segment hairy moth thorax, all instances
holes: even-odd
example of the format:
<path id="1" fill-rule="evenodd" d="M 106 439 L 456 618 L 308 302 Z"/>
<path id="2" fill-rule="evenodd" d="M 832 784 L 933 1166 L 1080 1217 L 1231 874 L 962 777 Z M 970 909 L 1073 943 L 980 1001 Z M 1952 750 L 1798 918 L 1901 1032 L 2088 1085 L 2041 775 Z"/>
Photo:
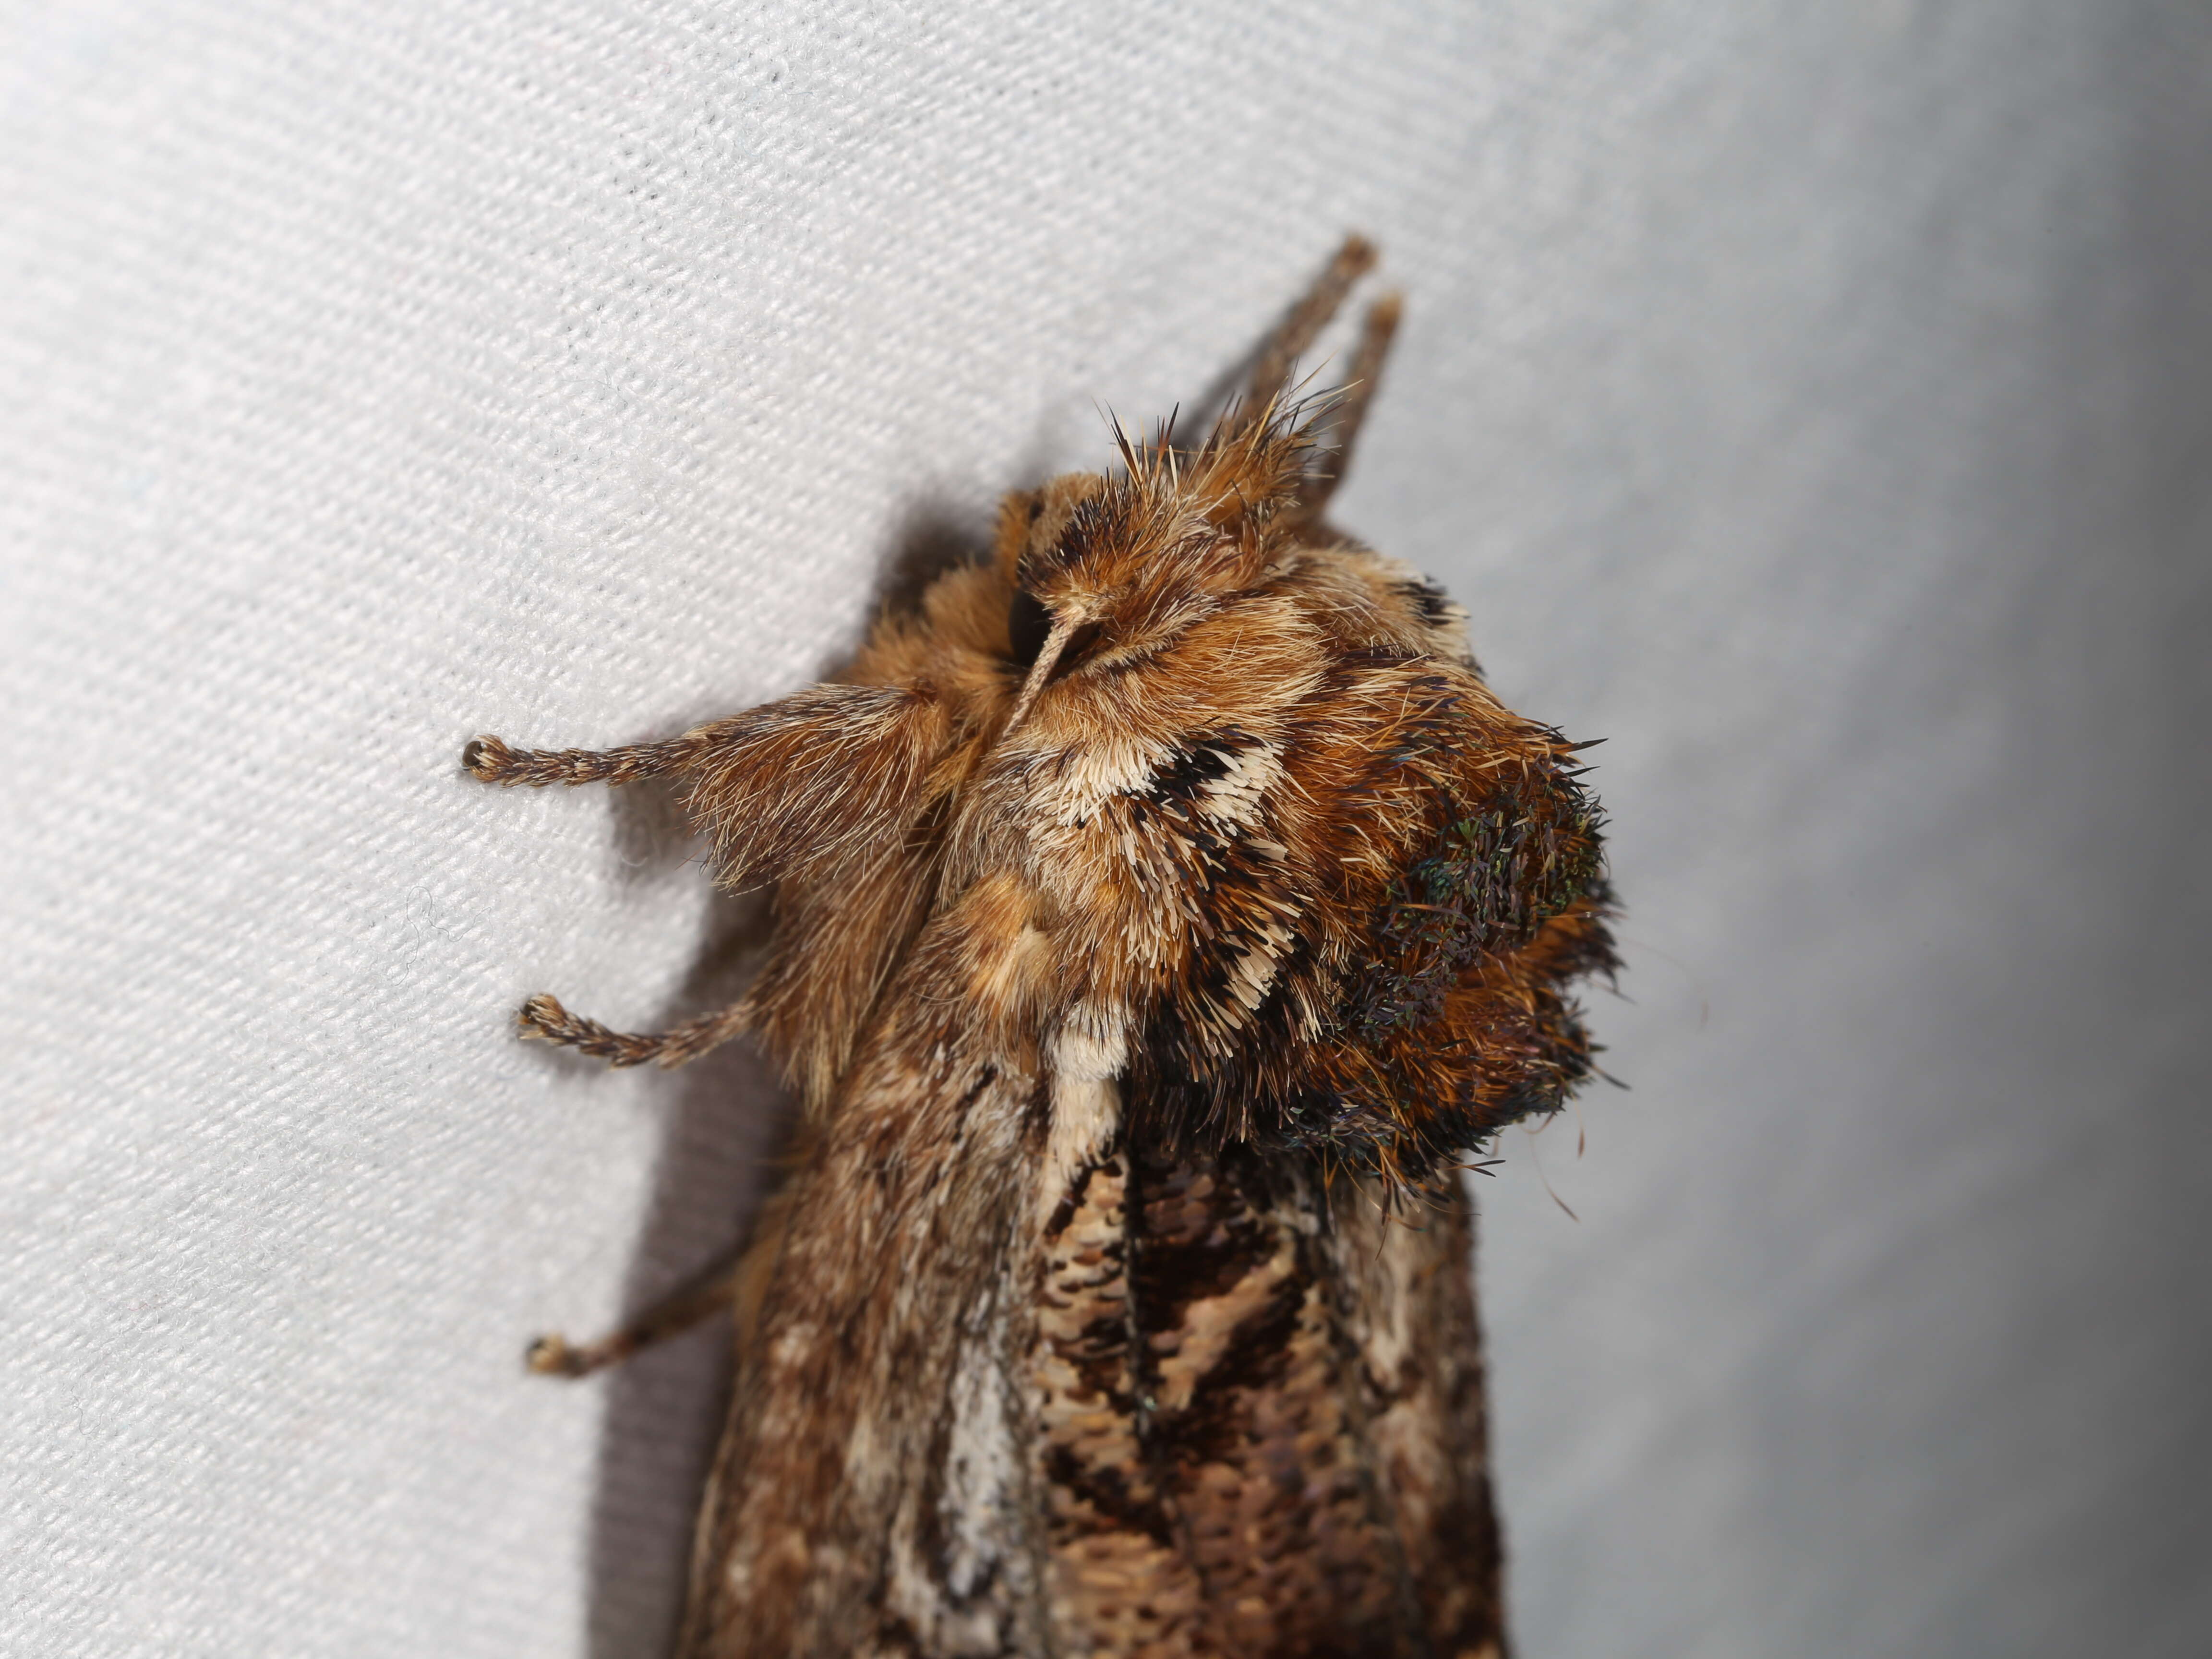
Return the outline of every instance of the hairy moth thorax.
<path id="1" fill-rule="evenodd" d="M 912 612 L 882 617 L 847 677 L 658 746 L 600 756 L 520 754 L 483 739 L 471 765 L 500 781 L 545 782 L 678 771 L 729 884 L 778 879 L 775 951 L 750 998 L 716 1027 L 632 1053 L 590 1022 L 541 1030 L 622 1059 L 683 1057 L 746 1023 L 759 1026 L 817 1106 L 830 1099 L 892 970 L 933 917 L 962 939 L 944 995 L 966 1002 L 1009 1064 L 1119 1081 L 1127 1129 L 1171 1146 L 1315 1149 L 1353 1168 L 1419 1182 L 1507 1123 L 1553 1109 L 1590 1068 L 1590 1045 L 1566 989 L 1577 976 L 1612 969 L 1597 807 L 1579 782 L 1573 744 L 1500 704 L 1468 654 L 1461 611 L 1409 570 L 1325 526 L 1313 509 L 1310 459 L 1326 405 L 1224 422 L 1198 447 L 1124 442 L 1115 473 L 1067 475 L 1006 499 L 993 558 L 941 576 Z"/>
<path id="2" fill-rule="evenodd" d="M 974 982 L 956 990 L 1000 1012 L 1006 1047 L 1119 1079 L 1128 1132 L 1171 1146 L 1316 1149 L 1351 1166 L 1418 1182 L 1511 1121 L 1553 1109 L 1589 1068 L 1590 1047 L 1565 988 L 1575 976 L 1610 967 L 1597 811 L 1559 734 L 1508 712 L 1486 687 L 1467 648 L 1462 615 L 1429 583 L 1318 521 L 1307 497 L 1322 405 L 1224 422 L 1195 448 L 1124 441 L 1115 472 L 1067 475 L 1006 500 L 991 560 L 943 576 L 911 614 L 883 618 L 848 678 L 899 701 L 867 707 L 895 735 L 851 757 L 803 867 L 785 866 L 783 911 L 794 935 L 763 991 L 770 1029 L 787 1006 L 787 1042 L 826 1089 L 853 1038 L 823 1033 L 822 981 L 842 972 L 855 984 L 831 1002 L 861 1020 L 873 988 L 926 914 L 972 902 L 980 931 Z M 751 800 L 708 780 L 692 795 L 704 828 L 726 846 Z"/>

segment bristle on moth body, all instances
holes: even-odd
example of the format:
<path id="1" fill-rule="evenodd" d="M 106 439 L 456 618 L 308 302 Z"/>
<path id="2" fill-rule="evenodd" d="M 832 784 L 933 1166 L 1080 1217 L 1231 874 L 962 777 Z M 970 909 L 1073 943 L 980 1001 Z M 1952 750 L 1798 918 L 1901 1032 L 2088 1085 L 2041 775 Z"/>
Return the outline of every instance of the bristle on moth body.
<path id="1" fill-rule="evenodd" d="M 524 1010 L 525 1032 L 624 1063 L 677 1064 L 746 1029 L 783 1059 L 802 1100 L 793 1166 L 721 1294 L 738 1315 L 738 1376 L 700 1525 L 684 1656 L 1480 1656 L 1504 1646 L 1462 1162 L 1501 1127 L 1557 1108 L 1591 1066 L 1571 985 L 1613 966 L 1597 812 L 1564 738 L 1504 708 L 1475 669 L 1457 608 L 1413 573 L 1332 528 L 1324 515 L 1398 316 L 1395 299 L 1370 310 L 1349 391 L 1293 401 L 1291 370 L 1373 257 L 1355 238 L 1262 351 L 1251 395 L 1192 447 L 1121 436 L 1115 472 L 1062 476 L 1003 503 L 992 559 L 943 574 L 910 612 L 884 615 L 843 678 L 662 743 L 594 754 L 471 744 L 468 769 L 501 784 L 677 776 L 726 883 L 775 883 L 773 947 L 743 1001 L 658 1037 L 617 1033 L 538 997 Z M 589 1349 L 541 1346 L 540 1368 L 579 1372 L 636 1344 L 621 1337 Z"/>

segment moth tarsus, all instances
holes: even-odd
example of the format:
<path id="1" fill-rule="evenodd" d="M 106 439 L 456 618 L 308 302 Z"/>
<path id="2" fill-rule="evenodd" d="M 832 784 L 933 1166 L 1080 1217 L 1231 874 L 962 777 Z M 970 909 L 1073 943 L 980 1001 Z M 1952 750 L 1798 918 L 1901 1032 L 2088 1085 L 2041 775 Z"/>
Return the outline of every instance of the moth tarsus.
<path id="1" fill-rule="evenodd" d="M 537 1374 L 574 1378 L 584 1376 L 600 1366 L 593 1361 L 610 1346 L 606 1342 L 595 1343 L 581 1348 L 570 1346 L 560 1333 L 551 1333 L 534 1339 L 526 1350 L 525 1358 L 527 1369 Z"/>
<path id="2" fill-rule="evenodd" d="M 751 1009 L 745 1000 L 704 1014 L 658 1034 L 618 1032 L 595 1020 L 571 1013 L 553 995 L 540 994 L 527 1000 L 515 1017 L 521 1038 L 572 1048 L 621 1068 L 650 1063 L 668 1070 L 689 1063 L 741 1033 L 751 1024 Z"/>
<path id="3" fill-rule="evenodd" d="M 630 1322 L 588 1343 L 573 1346 L 558 1332 L 535 1338 L 526 1351 L 526 1368 L 537 1374 L 579 1379 L 624 1362 L 643 1350 L 691 1329 L 712 1317 L 729 1310 L 740 1291 L 742 1268 L 732 1262 L 678 1290 Z"/>
<path id="4" fill-rule="evenodd" d="M 1503 1126 L 1556 1109 L 1593 1067 L 1571 986 L 1613 965 L 1597 811 L 1561 734 L 1507 711 L 1474 665 L 1459 610 L 1431 583 L 1324 523 L 1400 319 L 1395 295 L 1368 311 L 1346 390 L 1301 398 L 1293 374 L 1375 255 L 1352 238 L 1258 354 L 1250 387 L 1195 444 L 1115 433 L 1117 473 L 1064 475 L 1005 499 L 990 562 L 944 570 L 908 613 L 884 613 L 845 677 L 665 741 L 599 752 L 470 744 L 468 770 L 508 786 L 674 776 L 726 884 L 775 884 L 768 963 L 741 1002 L 657 1036 L 621 1033 L 534 998 L 525 1033 L 623 1063 L 675 1064 L 744 1030 L 781 1059 L 798 1094 L 798 1148 L 719 1297 L 677 1301 L 581 1349 L 547 1338 L 532 1367 L 578 1375 L 727 1304 L 737 1324 L 738 1377 L 701 1519 L 684 1656 L 1478 1656 L 1504 1647 L 1464 1172 Z"/>

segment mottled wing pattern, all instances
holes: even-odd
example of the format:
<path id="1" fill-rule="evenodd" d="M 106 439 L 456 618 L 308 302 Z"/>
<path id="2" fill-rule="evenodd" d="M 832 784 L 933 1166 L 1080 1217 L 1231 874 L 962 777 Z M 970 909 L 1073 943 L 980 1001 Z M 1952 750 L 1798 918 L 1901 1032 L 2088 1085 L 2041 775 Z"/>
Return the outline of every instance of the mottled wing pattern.
<path id="1" fill-rule="evenodd" d="M 1386 1218 L 1373 1185 L 1345 1179 L 1326 1194 L 1312 1164 L 1236 1149 L 1182 1160 L 1119 1152 L 1084 1172 L 1050 1224 L 1030 1374 L 1050 1554 L 1048 1585 L 1055 1652 L 1163 1659 L 1186 1656 L 1482 1659 L 1500 1651 L 1498 1540 L 1484 1464 L 1480 1362 L 1468 1280 L 1466 1204 L 1455 1186 L 1428 1208 Z"/>
<path id="2" fill-rule="evenodd" d="M 959 1024 L 972 1007 L 924 994 L 923 988 L 975 967 L 972 904 L 940 919 L 894 982 L 886 1036 L 858 1062 L 848 1110 L 831 1119 L 778 1203 L 779 1231 L 753 1246 L 773 1255 L 773 1284 L 744 1343 L 731 1413 L 705 1506 L 683 1652 L 691 1659 L 768 1655 L 842 1659 L 852 1655 L 980 1656 L 1042 1654 L 1035 1512 L 1023 1391 L 1012 1383 L 1007 1357 L 1027 1347 L 1036 1239 L 1031 1206 L 1045 1145 L 1037 1078 L 990 1060 Z"/>
<path id="3" fill-rule="evenodd" d="M 1439 1659 L 1494 1659 L 1507 1645 L 1502 1595 L 1502 1547 L 1489 1479 L 1484 1358 L 1474 1282 L 1473 1207 L 1456 1180 L 1422 1196 L 1424 1201 L 1390 1203 L 1377 1182 L 1345 1182 L 1331 1206 L 1330 1248 L 1346 1340 L 1356 1358 L 1370 1464 L 1393 1510 L 1394 1527 L 1430 1651 Z"/>
<path id="4" fill-rule="evenodd" d="M 1187 1532 L 1161 1481 L 1164 1472 L 1146 1437 L 1146 1382 L 1140 1370 L 1128 1213 L 1132 1194 L 1128 1158 L 1118 1152 L 1079 1172 L 1065 1200 L 1048 1224 L 1029 1377 L 1036 1401 L 1036 1451 L 1050 1559 L 1047 1585 L 1051 1628 L 1059 1650 L 1127 1656 L 1129 1659 L 1182 1659 L 1210 1650 L 1206 1587 L 1188 1553 Z"/>

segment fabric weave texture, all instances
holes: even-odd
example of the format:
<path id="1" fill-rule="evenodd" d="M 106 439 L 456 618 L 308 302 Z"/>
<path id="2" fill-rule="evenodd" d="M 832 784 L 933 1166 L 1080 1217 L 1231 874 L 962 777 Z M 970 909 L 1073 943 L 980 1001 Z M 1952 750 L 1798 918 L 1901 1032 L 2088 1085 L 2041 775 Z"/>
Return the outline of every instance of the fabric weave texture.
<path id="1" fill-rule="evenodd" d="M 489 792 L 458 771 L 466 738 L 593 746 L 667 735 L 834 668 L 898 559 L 974 539 L 1001 489 L 1109 457 L 1103 410 L 1144 423 L 1217 386 L 1348 228 L 1376 239 L 1408 317 L 1340 517 L 1466 603 L 1484 666 L 1514 707 L 1595 738 L 1631 969 L 1593 1020 L 1631 1094 L 1599 1091 L 1482 1187 L 1495 1430 L 1520 1650 L 1531 1656 L 2197 1653 L 2212 1619 L 2212 1425 L 2202 1407 L 2212 1150 L 2190 1053 L 2204 1002 L 2203 744 L 2212 508 L 2212 20 L 2185 0 L 1648 0 L 1077 7 L 667 0 L 49 0 L 0 18 L 0 944 L 9 1155 L 0 1164 L 0 1648 L 15 1656 L 633 1657 L 667 1632 L 719 1385 L 712 1333 L 586 1387 L 524 1376 L 528 1336 L 595 1331 L 732 1240 L 763 1165 L 774 1079 L 743 1052 L 679 1075 L 610 1074 L 512 1039 L 511 1011 L 533 991 L 631 1028 L 690 1012 L 743 971 L 746 905 L 714 897 L 665 798 Z"/>

